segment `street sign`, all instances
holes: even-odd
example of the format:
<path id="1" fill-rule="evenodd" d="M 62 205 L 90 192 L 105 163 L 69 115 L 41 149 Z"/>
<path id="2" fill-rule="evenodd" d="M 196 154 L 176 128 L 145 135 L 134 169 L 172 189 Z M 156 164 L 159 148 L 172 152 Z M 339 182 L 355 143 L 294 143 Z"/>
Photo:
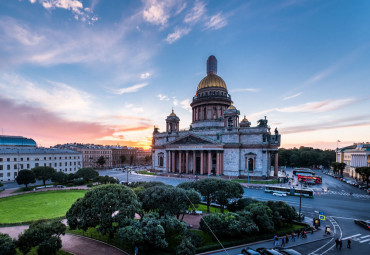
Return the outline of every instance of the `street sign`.
<path id="1" fill-rule="evenodd" d="M 319 215 L 324 215 L 324 212 L 319 212 Z"/>
<path id="2" fill-rule="evenodd" d="M 323 215 L 319 215 L 319 219 L 323 221 L 325 221 L 325 216 Z"/>

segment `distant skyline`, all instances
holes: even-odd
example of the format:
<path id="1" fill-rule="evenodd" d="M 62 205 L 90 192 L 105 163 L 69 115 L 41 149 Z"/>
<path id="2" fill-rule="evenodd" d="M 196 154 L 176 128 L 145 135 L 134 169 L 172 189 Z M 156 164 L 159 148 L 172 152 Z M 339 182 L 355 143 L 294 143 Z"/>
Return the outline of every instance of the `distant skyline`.
<path id="1" fill-rule="evenodd" d="M 272 130 L 277 127 L 282 136 L 282 148 L 305 146 L 326 149 L 340 147 L 360 142 L 370 142 L 370 1 L 311 1 L 305 0 L 267 1 L 216 1 L 146 0 L 142 1 L 62 0 L 28 0 L 10 1 L 2 0 L 0 4 L 0 125 L 4 135 L 18 135 L 32 138 L 43 146 L 72 142 L 149 147 L 154 124 L 165 131 L 165 118 L 173 109 L 180 119 L 180 129 L 188 128 L 191 122 L 191 102 L 199 82 L 206 74 L 206 61 L 209 55 L 215 55 L 218 61 L 218 74 L 224 79 L 235 106 L 241 113 L 240 120 L 246 115 L 254 127 L 259 119 L 267 117 Z"/>

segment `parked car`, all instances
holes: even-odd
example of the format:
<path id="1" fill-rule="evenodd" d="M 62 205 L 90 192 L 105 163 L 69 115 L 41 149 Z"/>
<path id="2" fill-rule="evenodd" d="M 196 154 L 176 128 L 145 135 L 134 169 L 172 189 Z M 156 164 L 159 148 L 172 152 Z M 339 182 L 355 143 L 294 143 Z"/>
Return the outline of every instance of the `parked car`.
<path id="1" fill-rule="evenodd" d="M 251 249 L 253 248 L 247 247 L 243 249 L 242 248 L 241 254 L 246 255 L 261 255 L 260 253 L 255 250 Z"/>
<path id="2" fill-rule="evenodd" d="M 259 248 L 257 250 L 260 254 L 265 255 L 285 255 L 281 253 L 276 250 L 273 249 Z"/>
<path id="3" fill-rule="evenodd" d="M 365 221 L 363 220 L 355 219 L 354 222 L 355 224 L 359 225 L 364 228 L 368 230 L 370 230 L 370 222 L 369 220 Z"/>
<path id="4" fill-rule="evenodd" d="M 293 249 L 276 248 L 275 248 L 274 249 L 285 255 L 302 255 L 302 254 Z"/>

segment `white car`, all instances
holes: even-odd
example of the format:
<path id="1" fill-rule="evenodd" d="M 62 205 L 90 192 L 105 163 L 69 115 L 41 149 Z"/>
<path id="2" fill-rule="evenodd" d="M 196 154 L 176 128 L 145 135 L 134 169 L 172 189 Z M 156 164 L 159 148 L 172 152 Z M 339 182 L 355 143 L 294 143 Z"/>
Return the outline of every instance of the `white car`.
<path id="1" fill-rule="evenodd" d="M 276 196 L 285 197 L 288 195 L 286 193 L 278 192 L 274 192 L 272 195 Z"/>

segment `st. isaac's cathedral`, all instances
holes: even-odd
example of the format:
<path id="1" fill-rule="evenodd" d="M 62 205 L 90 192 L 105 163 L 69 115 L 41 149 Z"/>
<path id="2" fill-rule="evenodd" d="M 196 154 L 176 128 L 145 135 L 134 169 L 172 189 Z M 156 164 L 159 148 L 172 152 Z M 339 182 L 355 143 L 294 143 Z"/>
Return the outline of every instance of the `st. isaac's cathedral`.
<path id="1" fill-rule="evenodd" d="M 266 117 L 258 121 L 256 126 L 252 126 L 246 117 L 239 121 L 240 112 L 234 105 L 225 82 L 217 73 L 217 60 L 214 56 L 210 56 L 207 61 L 207 75 L 199 83 L 191 104 L 192 110 L 192 123 L 188 129 L 184 131 L 179 129 L 180 118 L 172 111 L 166 119 L 166 132 L 159 132 L 158 128 L 154 127 L 152 147 L 152 163 L 154 169 L 170 173 L 178 173 L 204 175 L 248 176 L 264 176 L 277 175 L 277 163 L 272 171 L 271 161 L 274 156 L 276 163 L 278 158 L 278 148 L 280 144 L 280 136 L 276 128 L 272 135 Z"/>

